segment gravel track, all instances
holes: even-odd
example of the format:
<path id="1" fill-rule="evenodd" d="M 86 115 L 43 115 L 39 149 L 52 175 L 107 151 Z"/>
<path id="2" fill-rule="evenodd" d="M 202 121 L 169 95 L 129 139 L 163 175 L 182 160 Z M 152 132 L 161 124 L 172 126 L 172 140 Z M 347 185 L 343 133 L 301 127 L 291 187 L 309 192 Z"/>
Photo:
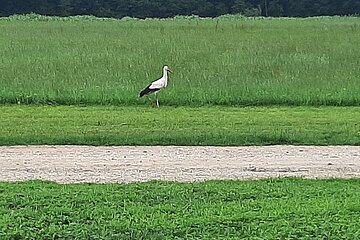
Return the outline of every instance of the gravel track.
<path id="1" fill-rule="evenodd" d="M 224 147 L 148 146 L 116 146 L 112 147 L 76 146 L 1 146 L 0 151 L 0 181 L 18 181 L 38 179 L 55 181 L 61 183 L 69 183 L 92 182 L 98 183 L 121 182 L 135 182 L 155 180 L 178 181 L 200 181 L 218 179 L 254 179 L 274 177 L 334 178 L 360 178 L 360 146 L 300 146 Z"/>

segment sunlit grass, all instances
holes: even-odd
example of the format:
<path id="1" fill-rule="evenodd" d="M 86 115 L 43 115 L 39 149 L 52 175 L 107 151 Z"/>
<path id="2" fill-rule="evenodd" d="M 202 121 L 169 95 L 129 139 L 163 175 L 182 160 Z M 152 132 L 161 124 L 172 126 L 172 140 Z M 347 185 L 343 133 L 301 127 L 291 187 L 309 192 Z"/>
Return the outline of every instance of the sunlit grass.
<path id="1" fill-rule="evenodd" d="M 31 15 L 0 19 L 0 103 L 85 104 L 118 105 L 145 105 L 147 100 L 138 98 L 138 92 L 152 80 L 160 77 L 163 64 L 168 64 L 173 70 L 168 89 L 161 93 L 162 104 L 173 106 L 232 105 L 320 105 L 359 106 L 360 100 L 360 44 L 360 27 L 358 18 L 345 17 L 298 19 L 250 19 L 231 16 L 227 16 L 216 19 L 202 19 L 194 17 L 178 17 L 174 19 L 160 20 L 155 19 L 141 20 L 131 19 L 123 20 L 97 19 L 92 17 L 52 18 Z"/>
<path id="2" fill-rule="evenodd" d="M 79 184 L 61 185 L 49 182 L 36 181 L 16 183 L 0 183 L 0 236 L 1 240 L 16 239 L 214 239 L 360 239 L 360 180 L 330 180 L 272 179 L 256 181 L 213 181 L 201 183 L 182 183 L 160 182 L 121 184 Z"/>

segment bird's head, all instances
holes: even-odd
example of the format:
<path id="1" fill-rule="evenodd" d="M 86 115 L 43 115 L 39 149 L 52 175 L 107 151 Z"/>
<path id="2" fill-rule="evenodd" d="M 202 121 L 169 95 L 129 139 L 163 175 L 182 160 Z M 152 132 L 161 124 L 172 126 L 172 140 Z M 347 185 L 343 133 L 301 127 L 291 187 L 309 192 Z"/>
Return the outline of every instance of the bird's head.
<path id="1" fill-rule="evenodd" d="M 171 73 L 172 73 L 172 72 L 168 66 L 166 64 L 163 69 L 165 71 L 163 72 Z"/>

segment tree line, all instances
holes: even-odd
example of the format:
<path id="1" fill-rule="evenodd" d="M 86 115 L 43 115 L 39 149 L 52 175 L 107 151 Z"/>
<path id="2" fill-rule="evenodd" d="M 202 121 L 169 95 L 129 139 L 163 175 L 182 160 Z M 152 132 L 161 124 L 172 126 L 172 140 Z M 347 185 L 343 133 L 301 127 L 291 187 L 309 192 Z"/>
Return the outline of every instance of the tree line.
<path id="1" fill-rule="evenodd" d="M 121 18 L 127 16 L 141 18 L 157 17 L 155 18 L 172 17 L 178 15 L 193 15 L 213 17 L 226 14 L 241 14 L 245 16 L 272 16 L 277 17 L 281 16 L 290 17 L 300 17 L 330 15 L 356 15 L 360 14 L 360 0 L 0 0 L 0 16 L 7 16 L 15 14 L 21 14 L 34 13 L 46 15 L 62 16 L 85 15 L 93 15 L 99 17 L 106 17 Z"/>

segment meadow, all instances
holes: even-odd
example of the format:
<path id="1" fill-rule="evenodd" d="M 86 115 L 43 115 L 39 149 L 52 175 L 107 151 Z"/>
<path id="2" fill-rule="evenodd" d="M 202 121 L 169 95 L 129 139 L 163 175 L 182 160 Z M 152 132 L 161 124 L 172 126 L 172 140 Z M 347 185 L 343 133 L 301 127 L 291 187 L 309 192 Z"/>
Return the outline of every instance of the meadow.
<path id="1" fill-rule="evenodd" d="M 224 16 L 213 19 L 193 16 L 168 19 L 101 19 L 88 16 L 62 18 L 31 15 L 0 18 L 0 145 L 31 144 L 147 145 L 198 145 L 337 144 L 360 145 L 360 139 L 360 33 L 360 20 L 355 17 L 325 17 L 300 19 L 248 18 L 237 16 Z M 360 239 L 359 224 L 359 180 L 268 179 L 256 181 L 212 181 L 200 183 L 182 183 L 160 182 L 121 184 L 60 184 L 37 181 L 10 183 L 0 182 L 0 239 L 240 239 Z M 160 93 L 160 108 L 150 109 L 148 99 L 138 98 L 138 92 L 151 81 L 160 76 L 163 64 L 167 64 L 173 69 L 168 88 Z"/>
<path id="2" fill-rule="evenodd" d="M 274 179 L 251 181 L 213 181 L 198 183 L 155 182 L 124 184 L 74 184 L 62 185 L 51 182 L 36 181 L 12 183 L 0 183 L 0 238 L 4 240 L 11 239 L 360 239 L 360 180 L 309 180 L 291 179 Z"/>
<path id="3" fill-rule="evenodd" d="M 167 63 L 173 70 L 168 88 L 160 94 L 160 104 L 167 106 L 202 106 L 206 105 L 245 106 L 293 105 L 310 106 L 330 105 L 335 106 L 360 106 L 360 47 L 360 20 L 355 17 L 330 17 L 299 19 L 247 18 L 236 16 L 223 16 L 215 19 L 194 17 L 176 17 L 172 19 L 149 19 L 143 20 L 128 18 L 120 20 L 89 17 L 71 17 L 65 18 L 28 15 L 0 18 L 0 103 L 24 104 L 87 105 L 120 105 L 124 106 L 147 105 L 147 99 L 138 99 L 138 92 L 151 81 L 161 76 L 161 67 Z"/>

